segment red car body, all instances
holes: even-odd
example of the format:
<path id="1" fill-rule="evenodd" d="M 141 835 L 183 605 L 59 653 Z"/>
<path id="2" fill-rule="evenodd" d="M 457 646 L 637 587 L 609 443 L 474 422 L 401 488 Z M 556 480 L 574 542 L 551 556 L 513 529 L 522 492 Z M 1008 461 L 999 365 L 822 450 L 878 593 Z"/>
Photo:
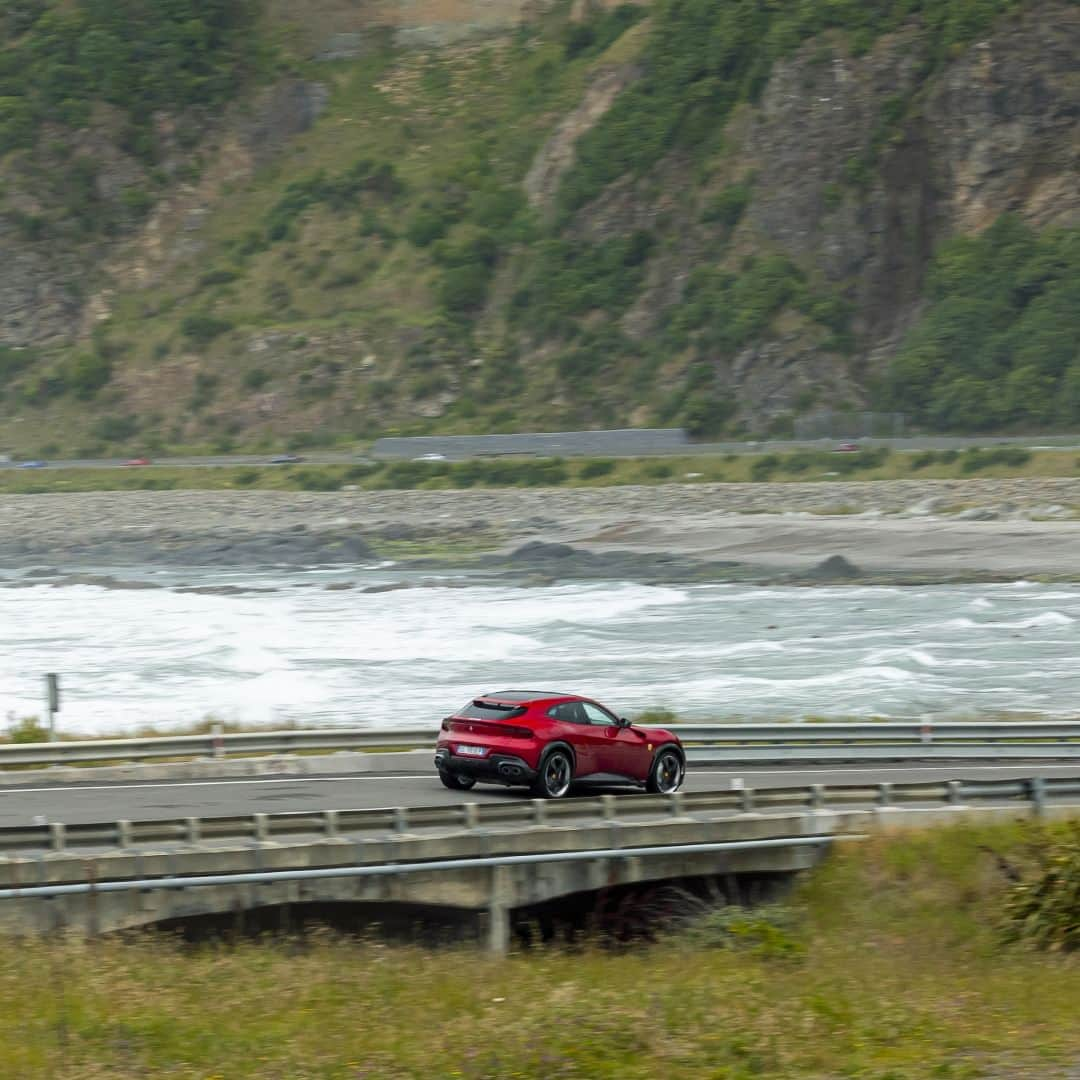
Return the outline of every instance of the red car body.
<path id="1" fill-rule="evenodd" d="M 572 783 L 581 780 L 610 783 L 630 783 L 661 794 L 677 791 L 685 776 L 685 754 L 678 736 L 665 729 L 635 726 L 592 699 L 576 695 L 551 692 L 503 691 L 481 695 L 444 720 L 435 751 L 435 766 L 444 785 L 454 790 L 469 790 L 477 781 L 528 786 L 540 797 L 557 798 L 565 794 Z"/>

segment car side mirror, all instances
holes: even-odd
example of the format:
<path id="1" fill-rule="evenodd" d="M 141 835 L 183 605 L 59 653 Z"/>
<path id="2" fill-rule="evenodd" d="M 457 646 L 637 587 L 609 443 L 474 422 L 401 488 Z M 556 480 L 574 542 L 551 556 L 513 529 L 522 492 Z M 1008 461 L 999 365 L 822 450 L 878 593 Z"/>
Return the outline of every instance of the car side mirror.
<path id="1" fill-rule="evenodd" d="M 625 717 L 619 717 L 617 721 L 618 727 L 623 728 L 627 728 L 631 726 L 631 722 L 629 718 Z"/>

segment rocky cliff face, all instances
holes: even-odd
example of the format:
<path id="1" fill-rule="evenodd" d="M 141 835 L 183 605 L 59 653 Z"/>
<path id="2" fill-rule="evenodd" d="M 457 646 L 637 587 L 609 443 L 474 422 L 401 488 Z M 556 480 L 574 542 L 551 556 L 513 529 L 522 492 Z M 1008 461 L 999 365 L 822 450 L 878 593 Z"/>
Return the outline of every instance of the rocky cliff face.
<path id="1" fill-rule="evenodd" d="M 572 36 L 545 3 L 430 0 L 369 6 L 319 0 L 297 28 L 293 5 L 270 5 L 270 17 L 289 27 L 295 54 L 325 60 L 325 77 L 282 79 L 217 117 L 192 114 L 156 118 L 163 154 L 154 173 L 127 149 L 116 120 L 103 110 L 83 132 L 51 131 L 32 153 L 0 158 L 0 346 L 43 348 L 46 361 L 84 347 L 119 309 L 139 312 L 127 346 L 153 332 L 163 356 L 115 363 L 108 409 L 148 411 L 169 419 L 188 441 L 228 419 L 235 434 L 301 426 L 371 430 L 447 417 L 468 428 L 467 393 L 512 395 L 540 415 L 568 415 L 585 393 L 552 372 L 567 344 L 551 331 L 522 335 L 513 329 L 523 280 L 552 237 L 601 247 L 620 237 L 646 233 L 651 245 L 612 321 L 628 354 L 625 370 L 588 388 L 604 406 L 576 421 L 639 423 L 663 418 L 656 401 L 691 370 L 706 371 L 717 395 L 731 397 L 745 426 L 758 430 L 814 401 L 864 403 L 868 378 L 881 369 L 922 310 L 927 263 L 943 238 L 980 231 L 1008 210 L 1038 228 L 1080 224 L 1080 6 L 1063 0 L 1033 2 L 941 65 L 915 20 L 857 53 L 842 33 L 821 34 L 774 64 L 761 94 L 732 111 L 720 147 L 705 160 L 676 149 L 643 175 L 623 175 L 582 209 L 560 219 L 559 192 L 580 141 L 642 75 L 641 48 L 649 22 L 636 22 L 560 97 L 542 98 L 556 61 L 538 63 L 532 83 L 513 84 L 510 46 L 497 36 L 468 47 L 383 61 L 368 96 L 348 99 L 351 62 L 387 49 L 386 30 L 400 44 L 442 45 L 465 34 L 498 34 L 529 18 L 542 26 L 520 57 L 562 34 L 571 58 L 592 39 Z M 703 271 L 739 276 L 755 255 L 787 259 L 816 294 L 851 310 L 845 348 L 804 310 L 783 309 L 738 348 L 663 353 L 665 328 L 687 299 L 689 283 Z M 324 132 L 315 160 L 331 176 L 376 146 L 409 176 L 407 201 L 377 205 L 364 194 L 347 229 L 313 210 L 288 221 L 288 251 L 205 227 L 224 205 L 253 222 L 279 199 L 301 136 Z M 442 125 L 460 124 L 461 138 L 482 142 L 485 123 L 481 82 L 493 72 L 524 101 L 543 100 L 530 114 L 522 104 L 466 166 L 422 159 Z M 489 251 L 477 230 L 494 229 L 484 212 L 458 226 L 470 185 L 488 186 L 505 204 L 513 187 L 548 233 L 510 232 L 504 248 Z M 482 266 L 481 302 L 465 291 L 462 309 L 440 299 L 439 273 L 451 276 L 467 256 Z M 230 335 L 182 338 L 172 310 L 229 314 Z M 180 403 L 232 371 L 236 389 L 209 411 Z M 70 177 L 78 177 L 91 212 L 82 222 L 61 213 Z M 708 209 L 733 184 L 746 193 L 739 212 L 718 220 Z M 531 125 L 532 152 L 502 161 L 522 125 Z M 578 4 L 573 18 L 611 17 L 610 4 Z M 413 230 L 424 213 L 447 218 L 427 239 Z M 599 309 L 577 319 L 586 339 L 606 315 Z M 400 141 L 381 141 L 380 123 L 402 122 Z M 321 283 L 305 305 L 295 298 L 308 278 Z M 213 263 L 222 287 L 209 293 L 205 272 Z M 343 133 L 336 160 L 330 128 Z M 235 194 L 249 189 L 254 213 Z M 445 88 L 420 100 L 424 84 Z"/>

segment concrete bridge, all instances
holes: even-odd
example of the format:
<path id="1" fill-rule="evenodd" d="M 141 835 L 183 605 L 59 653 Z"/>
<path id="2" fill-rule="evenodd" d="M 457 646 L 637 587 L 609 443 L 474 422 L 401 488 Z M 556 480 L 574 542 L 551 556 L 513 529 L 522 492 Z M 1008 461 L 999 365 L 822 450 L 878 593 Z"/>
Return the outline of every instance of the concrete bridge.
<path id="1" fill-rule="evenodd" d="M 879 805 L 841 808 L 823 806 L 820 791 L 807 807 L 766 812 L 726 805 L 688 804 L 685 796 L 627 799 L 602 796 L 600 814 L 548 818 L 541 802 L 531 821 L 481 820 L 475 804 L 418 823 L 404 812 L 389 817 L 386 831 L 351 836 L 339 830 L 336 816 L 326 816 L 324 834 L 275 838 L 263 819 L 252 838 L 205 840 L 198 828 L 177 843 L 147 843 L 83 852 L 67 847 L 10 855 L 0 861 L 0 933 L 25 936 L 66 930 L 93 935 L 210 916 L 310 904 L 420 906 L 473 924 L 494 952 L 506 951 L 521 913 L 561 898 L 647 882 L 711 878 L 729 899 L 740 895 L 739 879 L 778 882 L 817 864 L 832 843 L 880 829 L 919 826 L 956 820 L 968 814 L 1013 818 L 1034 813 L 1065 815 L 1078 813 L 1075 799 L 1047 804 L 1041 797 L 977 808 L 954 801 L 933 805 Z"/>

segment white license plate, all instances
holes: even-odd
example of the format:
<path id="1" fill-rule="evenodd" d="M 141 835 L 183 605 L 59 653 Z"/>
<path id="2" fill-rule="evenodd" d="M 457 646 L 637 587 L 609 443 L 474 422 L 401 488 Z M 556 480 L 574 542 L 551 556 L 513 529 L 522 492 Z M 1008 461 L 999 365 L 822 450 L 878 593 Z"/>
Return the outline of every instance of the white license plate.
<path id="1" fill-rule="evenodd" d="M 478 746 L 464 745 L 458 745 L 457 749 L 458 755 L 479 757 L 487 754 L 487 748 Z"/>

